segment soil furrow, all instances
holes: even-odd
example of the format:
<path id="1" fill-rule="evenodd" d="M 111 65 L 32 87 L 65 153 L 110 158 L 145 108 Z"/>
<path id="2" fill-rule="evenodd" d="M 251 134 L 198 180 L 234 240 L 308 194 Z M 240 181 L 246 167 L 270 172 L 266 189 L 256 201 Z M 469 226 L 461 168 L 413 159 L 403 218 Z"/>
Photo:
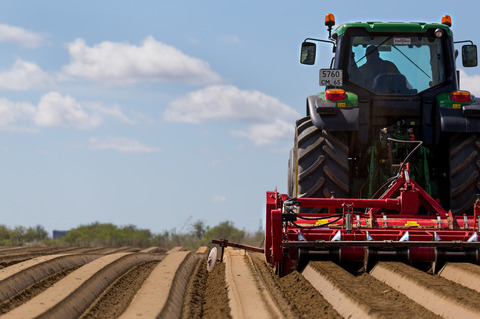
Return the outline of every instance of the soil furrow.
<path id="1" fill-rule="evenodd" d="M 251 257 L 270 292 L 277 301 L 277 304 L 281 307 L 283 314 L 286 318 L 337 318 L 341 317 L 338 313 L 304 277 L 299 272 L 295 271 L 281 278 L 275 275 L 272 267 L 268 266 L 265 262 L 265 258 L 263 254 L 255 253 L 250 253 Z"/>
<path id="2" fill-rule="evenodd" d="M 46 278 L 50 277 L 61 271 L 74 267 L 83 265 L 99 257 L 96 255 L 68 255 L 66 256 L 53 255 L 36 258 L 24 263 L 5 268 L 0 271 L 0 285 L 3 289 L 0 289 L 0 302 L 3 302 L 19 293 L 23 290 Z"/>
<path id="3" fill-rule="evenodd" d="M 248 257 L 245 256 L 243 251 L 230 249 L 225 249 L 225 259 L 226 269 L 225 273 L 227 285 L 229 286 L 228 294 L 231 311 L 234 318 L 282 318 L 282 311 L 276 306 L 266 288 L 261 282 L 256 274 L 252 272 L 251 266 L 248 261 Z"/>
<path id="4" fill-rule="evenodd" d="M 0 270 L 0 312 L 3 318 L 131 318 L 139 315 L 143 318 L 236 318 L 240 317 L 271 318 L 357 318 L 361 317 L 388 318 L 480 317 L 480 311 L 474 306 L 480 303 L 480 266 L 471 264 L 448 263 L 436 276 L 404 264 L 392 262 L 382 262 L 376 265 L 370 273 L 360 272 L 356 268 L 347 270 L 331 262 L 310 262 L 302 273 L 294 271 L 283 277 L 276 276 L 262 254 L 256 253 L 245 254 L 243 250 L 226 249 L 223 263 L 218 262 L 212 272 L 207 272 L 206 259 L 208 250 L 204 248 L 196 253 L 185 251 L 179 246 L 169 251 L 156 247 L 142 250 L 134 247 L 62 248 L 26 247 L 0 248 L 0 265 L 12 264 Z"/>
<path id="5" fill-rule="evenodd" d="M 472 264 L 466 263 L 448 263 L 439 271 L 438 275 L 447 279 L 474 290 L 480 293 L 480 266 Z"/>
<path id="6" fill-rule="evenodd" d="M 24 304 L 36 296 L 40 294 L 57 282 L 61 280 L 68 275 L 82 266 L 78 265 L 61 271 L 53 275 L 42 280 L 37 282 L 31 286 L 23 290 L 18 294 L 0 304 L 0 314 L 4 314 Z"/>
<path id="7" fill-rule="evenodd" d="M 476 318 L 480 317 L 480 310 L 477 306 L 480 302 L 480 294 L 473 290 L 455 283 L 439 276 L 433 276 L 414 268 L 404 264 L 396 262 L 380 262 L 370 271 L 371 275 L 384 282 L 396 290 L 406 295 L 431 311 L 445 318 Z"/>
<path id="8" fill-rule="evenodd" d="M 83 315 L 82 314 L 81 319 L 100 318 L 116 318 L 123 313 L 141 287 L 144 281 L 150 274 L 160 261 L 150 261 L 139 265 L 131 269 L 124 275 L 111 284 Z"/>
<path id="9" fill-rule="evenodd" d="M 217 263 L 212 272 L 208 273 L 206 261 L 204 258 L 201 270 L 204 271 L 206 279 L 204 289 L 204 297 L 202 301 L 202 309 L 201 318 L 215 319 L 232 318 L 231 313 L 228 296 L 228 287 L 225 278 L 225 263 Z M 201 289 L 202 285 L 198 288 Z"/>
<path id="10" fill-rule="evenodd" d="M 143 318 L 180 318 L 183 306 L 184 294 L 190 276 L 196 264 L 196 257 L 193 253 L 186 251 L 175 251 L 169 253 L 161 263 L 157 265 L 150 275 L 145 281 L 130 305 L 120 317 L 127 319 L 141 316 Z"/>
<path id="11" fill-rule="evenodd" d="M 108 286 L 132 267 L 144 262 L 154 260 L 159 258 L 144 254 L 119 253 L 105 256 L 89 263 L 81 267 L 48 289 L 25 304 L 4 315 L 4 318 L 75 318 L 80 316 Z"/>
<path id="12" fill-rule="evenodd" d="M 435 315 L 401 294 L 387 294 L 391 288 L 368 275 L 362 276 L 355 276 L 332 262 L 311 262 L 302 273 L 305 277 L 329 302 L 342 316 L 352 318 L 363 318 L 367 317 L 376 318 L 411 318 L 415 317 L 430 318 L 435 318 Z M 406 307 L 403 305 L 409 305 L 412 307 Z"/>

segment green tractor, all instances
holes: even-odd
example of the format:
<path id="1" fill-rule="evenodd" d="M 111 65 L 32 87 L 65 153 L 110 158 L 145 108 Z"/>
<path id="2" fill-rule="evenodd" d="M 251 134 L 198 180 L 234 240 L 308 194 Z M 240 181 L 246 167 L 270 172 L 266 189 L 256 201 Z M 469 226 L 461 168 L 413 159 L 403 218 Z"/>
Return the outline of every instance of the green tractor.
<path id="1" fill-rule="evenodd" d="M 456 60 L 459 53 L 455 48 L 455 43 L 467 43 L 460 48 L 463 67 L 477 67 L 477 50 L 472 41 L 453 42 L 450 16 L 444 16 L 441 23 L 386 23 L 380 22 L 346 23 L 331 31 L 335 23 L 333 14 L 328 14 L 325 21 L 329 34 L 328 40 L 308 38 L 302 43 L 300 63 L 310 65 L 315 64 L 316 42 L 326 42 L 333 46 L 334 55 L 329 69 L 320 69 L 320 86 L 324 86 L 326 91 L 307 97 L 306 116 L 296 122 L 294 146 L 290 153 L 288 181 L 288 195 L 293 198 L 301 197 L 314 198 L 378 198 L 396 178 L 404 165 L 409 165 L 411 177 L 418 183 L 446 210 L 456 214 L 470 213 L 480 189 L 480 103 L 470 92 L 459 90 L 459 72 L 456 68 Z M 319 208 L 305 208 L 301 212 L 318 212 Z"/>

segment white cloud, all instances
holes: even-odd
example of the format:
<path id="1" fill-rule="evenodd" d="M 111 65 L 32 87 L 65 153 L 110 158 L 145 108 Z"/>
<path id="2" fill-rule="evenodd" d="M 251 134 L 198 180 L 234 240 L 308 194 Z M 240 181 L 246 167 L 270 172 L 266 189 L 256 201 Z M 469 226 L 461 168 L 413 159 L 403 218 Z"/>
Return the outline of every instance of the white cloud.
<path id="1" fill-rule="evenodd" d="M 18 44 L 25 47 L 34 48 L 39 47 L 43 41 L 43 37 L 38 33 L 34 32 L 18 27 L 2 24 L 0 24 L 0 42 L 10 42 Z"/>
<path id="2" fill-rule="evenodd" d="M 14 64 L 12 69 L 0 73 L 0 88 L 4 89 L 13 90 L 26 90 L 34 88 L 41 88 L 50 86 L 54 84 L 54 80 L 37 65 L 35 63 L 24 61 L 18 58 Z"/>
<path id="3" fill-rule="evenodd" d="M 171 102 L 164 114 L 165 121 L 173 122 L 200 123 L 209 120 L 234 120 L 250 122 L 270 122 L 276 118 L 290 119 L 295 119 L 299 117 L 298 113 L 287 105 L 279 101 L 278 99 L 255 90 L 243 90 L 231 85 L 217 85 L 207 87 L 203 89 L 192 92 Z"/>
<path id="4" fill-rule="evenodd" d="M 36 112 L 35 106 L 29 103 L 21 102 L 13 102 L 5 98 L 0 98 L 0 130 L 7 131 L 21 131 L 34 132 L 35 130 L 31 128 L 30 121 L 35 116 Z"/>
<path id="5" fill-rule="evenodd" d="M 95 102 L 83 102 L 84 107 L 90 111 L 94 115 L 102 118 L 106 117 L 110 117 L 115 118 L 125 123 L 130 125 L 134 125 L 138 123 L 138 120 L 131 119 L 126 115 L 118 105 L 111 106 L 107 106 L 101 103 Z M 147 122 L 152 120 L 142 114 L 137 112 L 136 118 L 140 119 L 143 122 Z"/>
<path id="6" fill-rule="evenodd" d="M 142 144 L 138 141 L 125 138 L 117 137 L 108 137 L 102 141 L 96 138 L 91 138 L 88 143 L 88 148 L 95 150 L 113 150 L 121 152 L 130 153 L 145 153 L 158 152 L 162 150 L 156 147 L 152 147 Z"/>
<path id="7" fill-rule="evenodd" d="M 132 125 L 138 122 L 125 115 L 119 106 L 107 106 L 100 103 L 90 102 L 79 102 L 69 95 L 64 96 L 57 92 L 51 92 L 42 96 L 37 106 L 26 102 L 14 102 L 4 98 L 0 98 L 0 130 L 9 131 L 16 131 L 37 132 L 39 127 L 71 127 L 79 129 L 88 129 L 100 126 L 106 118 L 114 118 L 124 123 Z M 142 120 L 138 115 L 136 117 Z"/>
<path id="8" fill-rule="evenodd" d="M 249 126 L 246 130 L 236 130 L 232 131 L 233 136 L 245 137 L 251 140 L 255 146 L 271 146 L 277 144 L 279 140 L 293 140 L 294 132 L 294 125 L 280 119 L 276 119 L 274 122 L 270 123 L 253 125 Z"/>
<path id="9" fill-rule="evenodd" d="M 211 200 L 211 202 L 216 203 L 218 203 L 227 202 L 227 198 L 225 196 L 219 195 L 214 195 Z"/>
<path id="10" fill-rule="evenodd" d="M 208 63 L 197 58 L 190 57 L 174 47 L 155 40 L 152 36 L 148 36 L 139 47 L 128 43 L 113 42 L 105 41 L 92 47 L 87 46 L 83 39 L 77 39 L 67 45 L 71 56 L 71 63 L 62 69 L 68 75 L 82 77 L 107 85 L 130 85 L 140 81 L 163 82 L 182 82 L 192 84 L 204 84 L 217 83 L 221 81 L 221 77 L 211 70 Z"/>
<path id="11" fill-rule="evenodd" d="M 86 129 L 99 126 L 103 120 L 97 113 L 89 114 L 81 104 L 77 102 L 74 98 L 68 95 L 64 96 L 57 92 L 50 92 L 43 96 L 42 97 L 38 105 L 37 113 L 35 117 L 35 123 L 40 126 L 59 127 L 75 127 L 81 129 Z"/>
<path id="12" fill-rule="evenodd" d="M 464 70 L 460 70 L 460 88 L 463 90 L 467 90 L 477 97 L 480 97 L 480 75 L 476 74 L 472 75 L 468 75 Z"/>
<path id="13" fill-rule="evenodd" d="M 54 127 L 72 127 L 80 129 L 88 129 L 100 126 L 103 122 L 104 118 L 109 117 L 118 119 L 122 122 L 132 125 L 137 122 L 127 117 L 118 106 L 106 106 L 100 103 L 88 102 L 79 102 L 69 95 L 64 96 L 57 92 L 51 92 L 42 96 L 38 105 L 34 119 L 35 124 L 39 126 Z"/>

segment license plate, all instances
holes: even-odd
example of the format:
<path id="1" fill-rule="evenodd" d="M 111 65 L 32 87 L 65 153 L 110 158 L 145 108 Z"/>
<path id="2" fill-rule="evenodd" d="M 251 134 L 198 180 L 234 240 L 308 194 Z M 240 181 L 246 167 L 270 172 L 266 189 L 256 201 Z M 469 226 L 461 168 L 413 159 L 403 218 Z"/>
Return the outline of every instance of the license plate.
<path id="1" fill-rule="evenodd" d="M 320 69 L 320 86 L 335 86 L 339 87 L 343 85 L 343 70 L 339 69 Z"/>

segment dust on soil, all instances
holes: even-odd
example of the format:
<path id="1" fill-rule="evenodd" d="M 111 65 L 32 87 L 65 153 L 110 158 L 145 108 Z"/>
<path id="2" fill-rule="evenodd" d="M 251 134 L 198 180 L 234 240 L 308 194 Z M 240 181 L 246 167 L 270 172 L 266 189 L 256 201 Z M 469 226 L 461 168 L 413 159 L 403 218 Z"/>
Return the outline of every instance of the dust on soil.
<path id="1" fill-rule="evenodd" d="M 93 318 L 116 318 L 121 315 L 129 305 L 137 292 L 139 291 L 143 283 L 160 261 L 148 261 L 133 268 L 113 283 L 80 318 L 82 319 Z"/>

